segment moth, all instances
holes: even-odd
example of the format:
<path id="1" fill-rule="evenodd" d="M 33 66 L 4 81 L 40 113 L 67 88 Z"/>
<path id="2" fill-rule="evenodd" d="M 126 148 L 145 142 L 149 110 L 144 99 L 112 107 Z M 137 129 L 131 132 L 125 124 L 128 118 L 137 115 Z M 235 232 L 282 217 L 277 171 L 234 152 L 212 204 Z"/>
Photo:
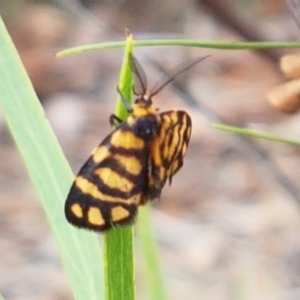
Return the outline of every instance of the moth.
<path id="1" fill-rule="evenodd" d="M 172 182 L 172 178 L 183 165 L 183 159 L 187 150 L 191 134 L 192 124 L 190 116 L 184 111 L 178 110 L 165 111 L 160 113 L 153 105 L 152 100 L 161 90 L 178 76 L 205 58 L 201 58 L 193 61 L 178 70 L 163 83 L 155 87 L 147 94 L 147 78 L 137 59 L 131 54 L 130 59 L 130 65 L 135 77 L 135 86 L 132 91 L 136 97 L 132 107 L 125 98 L 121 97 L 128 112 L 128 118 L 123 121 L 116 116 L 111 116 L 111 122 L 118 122 L 119 126 L 110 133 L 94 150 L 89 158 L 79 171 L 72 185 L 65 204 L 65 214 L 67 221 L 78 227 L 100 232 L 106 231 L 116 226 L 130 224 L 135 221 L 138 207 L 159 198 L 166 181 Z M 141 87 L 139 92 L 137 86 Z"/>

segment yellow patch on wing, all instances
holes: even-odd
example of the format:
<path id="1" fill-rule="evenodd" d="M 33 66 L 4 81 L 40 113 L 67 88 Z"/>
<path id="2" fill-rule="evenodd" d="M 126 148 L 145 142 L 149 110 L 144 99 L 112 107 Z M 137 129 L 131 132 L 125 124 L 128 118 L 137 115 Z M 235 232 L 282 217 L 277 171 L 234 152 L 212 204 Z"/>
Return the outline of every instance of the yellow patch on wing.
<path id="1" fill-rule="evenodd" d="M 151 149 L 151 154 L 154 164 L 157 165 L 157 166 L 162 165 L 162 160 L 160 148 L 160 141 L 159 139 L 155 139 L 152 144 Z"/>
<path id="2" fill-rule="evenodd" d="M 88 219 L 89 223 L 93 225 L 100 226 L 105 224 L 105 221 L 103 217 L 99 208 L 98 207 L 91 206 L 88 210 Z"/>
<path id="3" fill-rule="evenodd" d="M 130 181 L 123 176 L 117 172 L 113 171 L 112 169 L 107 167 L 100 168 L 95 171 L 95 174 L 99 176 L 104 184 L 108 187 L 113 189 L 117 189 L 123 192 L 128 192 L 129 194 L 131 190 L 134 186 L 134 183 Z"/>
<path id="4" fill-rule="evenodd" d="M 95 148 L 92 154 L 92 158 L 95 163 L 99 163 L 111 155 L 111 153 L 109 149 L 104 145 L 98 146 L 100 147 Z"/>
<path id="5" fill-rule="evenodd" d="M 115 222 L 126 219 L 130 214 L 130 212 L 128 210 L 121 206 L 117 206 L 117 207 L 112 208 L 111 213 L 111 217 L 114 222 Z"/>
<path id="6" fill-rule="evenodd" d="M 171 167 L 168 171 L 168 172 L 167 176 L 170 177 L 178 170 L 179 164 L 178 160 L 174 161 Z"/>
<path id="7" fill-rule="evenodd" d="M 71 210 L 72 212 L 76 217 L 81 219 L 82 217 L 83 219 L 83 214 L 82 207 L 77 203 L 75 203 L 71 206 Z"/>
<path id="8" fill-rule="evenodd" d="M 131 174 L 136 175 L 140 174 L 141 170 L 142 170 L 142 166 L 140 162 L 136 157 L 132 156 L 129 157 L 124 155 L 116 154 L 115 153 L 114 158 L 125 170 Z"/>
<path id="9" fill-rule="evenodd" d="M 113 203 L 117 201 L 120 202 L 127 203 L 127 200 L 125 199 L 121 199 L 117 197 L 112 197 L 114 196 L 107 195 L 99 191 L 98 187 L 94 184 L 88 181 L 88 180 L 81 176 L 77 176 L 75 179 L 75 183 L 77 187 L 82 193 L 90 195 L 90 196 L 96 200 L 102 201 L 105 202 L 113 202 Z"/>
<path id="10" fill-rule="evenodd" d="M 130 131 L 116 130 L 112 135 L 110 141 L 110 142 L 114 147 L 119 148 L 123 148 L 131 150 L 139 150 L 144 148 L 145 144 L 144 140 L 138 137 L 132 132 Z"/>
<path id="11" fill-rule="evenodd" d="M 162 167 L 159 169 L 159 177 L 162 181 L 167 175 L 166 174 L 166 169 Z"/>
<path id="12" fill-rule="evenodd" d="M 184 143 L 181 150 L 182 151 L 182 155 L 186 155 L 185 154 L 187 150 L 187 145 L 188 144 Z"/>
<path id="13" fill-rule="evenodd" d="M 140 193 L 138 193 L 134 195 L 129 198 L 128 197 L 128 201 L 127 203 L 135 204 L 136 205 L 140 205 L 141 203 L 141 198 L 142 194 Z"/>
<path id="14" fill-rule="evenodd" d="M 121 198 L 108 195 L 101 192 L 96 185 L 88 181 L 88 180 L 81 176 L 76 176 L 75 181 L 76 186 L 82 193 L 90 195 L 93 198 L 102 202 L 109 202 L 114 203 L 116 202 L 128 204 L 132 204 L 139 205 L 140 201 L 141 195 L 140 193 L 134 195 L 128 198 L 124 199 Z"/>

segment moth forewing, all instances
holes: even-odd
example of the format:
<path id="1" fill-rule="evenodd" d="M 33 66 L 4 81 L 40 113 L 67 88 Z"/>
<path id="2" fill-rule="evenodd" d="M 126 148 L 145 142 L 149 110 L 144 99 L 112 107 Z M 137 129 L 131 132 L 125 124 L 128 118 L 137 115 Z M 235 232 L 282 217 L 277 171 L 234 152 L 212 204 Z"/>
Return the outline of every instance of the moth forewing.
<path id="1" fill-rule="evenodd" d="M 159 197 L 163 187 L 168 179 L 171 185 L 172 178 L 179 170 L 183 164 L 183 159 L 187 149 L 190 138 L 191 130 L 191 118 L 185 111 L 168 111 L 160 114 L 161 120 L 161 124 L 159 133 L 152 143 L 150 156 L 151 158 L 151 165 L 149 194 L 152 201 L 153 200 Z"/>

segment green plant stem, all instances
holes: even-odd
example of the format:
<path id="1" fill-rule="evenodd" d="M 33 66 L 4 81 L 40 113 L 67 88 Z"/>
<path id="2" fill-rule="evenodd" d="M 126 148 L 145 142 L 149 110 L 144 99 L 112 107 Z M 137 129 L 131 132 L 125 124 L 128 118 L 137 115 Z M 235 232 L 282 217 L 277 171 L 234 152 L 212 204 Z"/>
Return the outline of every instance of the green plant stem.
<path id="1" fill-rule="evenodd" d="M 151 210 L 149 205 L 139 208 L 138 231 L 141 244 L 141 251 L 144 258 L 145 274 L 145 279 L 151 300 L 163 300 L 167 299 L 167 293 L 165 288 L 164 279 L 161 270 L 161 265 L 159 260 L 158 249 L 153 229 L 151 223 Z"/>
<path id="2" fill-rule="evenodd" d="M 110 231 L 104 236 L 104 252 L 105 274 L 106 300 L 131 300 L 135 299 L 134 273 L 133 246 L 133 226 L 130 226 L 122 228 L 117 228 Z"/>
<path id="3" fill-rule="evenodd" d="M 104 252 L 105 274 L 106 300 L 135 300 L 134 269 L 133 235 L 133 226 L 119 228 L 117 227 L 111 230 L 104 235 Z M 119 88 L 126 99 L 131 100 L 132 82 L 133 82 L 132 73 L 129 64 L 129 54 L 132 53 L 132 36 L 128 33 L 122 68 L 119 83 Z M 120 94 L 119 96 L 116 107 L 115 115 L 122 119 L 122 120 L 126 118 L 127 112 L 121 100 Z"/>
<path id="4" fill-rule="evenodd" d="M 218 41 L 193 40 L 173 39 L 154 39 L 152 40 L 136 40 L 132 42 L 135 47 L 166 46 L 171 46 L 192 47 L 209 48 L 229 50 L 261 49 L 296 49 L 300 48 L 300 43 L 294 42 L 244 42 L 234 41 L 230 42 Z M 58 52 L 55 56 L 60 57 L 90 51 L 109 49 L 116 48 L 122 48 L 126 45 L 124 41 L 119 41 L 117 42 L 108 42 L 96 44 L 75 47 Z"/>
<path id="5" fill-rule="evenodd" d="M 223 131 L 240 135 L 268 140 L 272 141 L 279 142 L 296 146 L 300 146 L 300 140 L 298 139 L 288 138 L 280 136 L 274 135 L 269 134 L 258 131 L 243 128 L 232 126 L 221 124 L 213 124 L 213 128 Z"/>

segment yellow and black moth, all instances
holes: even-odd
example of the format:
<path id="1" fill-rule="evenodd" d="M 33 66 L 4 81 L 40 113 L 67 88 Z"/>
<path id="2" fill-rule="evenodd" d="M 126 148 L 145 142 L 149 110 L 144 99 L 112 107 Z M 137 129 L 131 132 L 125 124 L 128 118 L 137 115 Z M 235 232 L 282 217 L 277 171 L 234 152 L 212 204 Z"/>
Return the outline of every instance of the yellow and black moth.
<path id="1" fill-rule="evenodd" d="M 152 103 L 152 98 L 157 94 L 178 75 L 182 73 L 203 59 L 197 59 L 180 69 L 163 83 L 147 94 L 147 83 L 146 76 L 142 68 L 134 56 L 130 56 L 130 65 L 141 91 L 137 91 L 137 84 L 133 90 L 136 97 L 132 108 L 123 96 L 122 99 L 128 111 L 128 118 L 124 122 L 115 116 L 111 116 L 111 122 L 117 122 L 121 124 L 107 136 L 93 152 L 76 176 L 65 203 L 65 215 L 67 220 L 75 226 L 101 232 L 108 230 L 117 225 L 124 225 L 133 223 L 137 213 L 138 206 L 143 205 L 160 197 L 162 189 L 168 179 L 170 184 L 173 176 L 183 166 L 183 158 L 186 153 L 191 133 L 191 118 L 185 111 L 173 110 L 159 113 Z"/>

